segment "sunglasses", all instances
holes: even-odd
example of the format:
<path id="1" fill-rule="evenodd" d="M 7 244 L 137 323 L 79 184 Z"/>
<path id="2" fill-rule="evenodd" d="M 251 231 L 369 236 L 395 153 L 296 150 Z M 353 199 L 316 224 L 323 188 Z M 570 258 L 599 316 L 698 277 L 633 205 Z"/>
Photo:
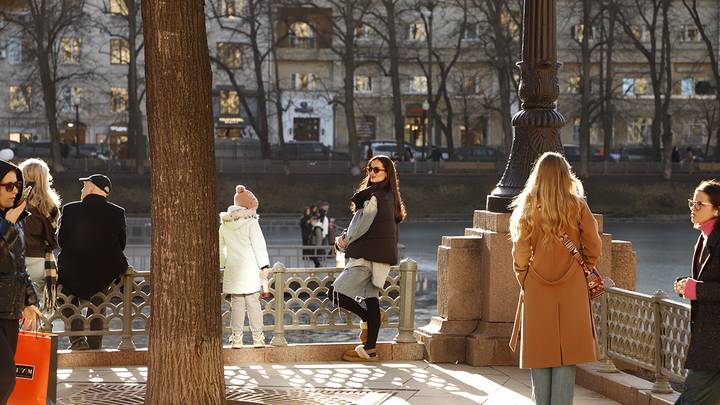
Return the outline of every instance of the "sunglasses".
<path id="1" fill-rule="evenodd" d="M 4 187 L 7 192 L 11 192 L 14 190 L 12 189 L 17 189 L 19 192 L 22 188 L 22 182 L 16 182 L 0 183 L 0 187 Z"/>
<path id="2" fill-rule="evenodd" d="M 378 167 L 376 167 L 368 166 L 366 169 L 368 173 L 372 173 L 377 174 L 380 172 L 386 171 L 385 170 L 385 169 Z"/>

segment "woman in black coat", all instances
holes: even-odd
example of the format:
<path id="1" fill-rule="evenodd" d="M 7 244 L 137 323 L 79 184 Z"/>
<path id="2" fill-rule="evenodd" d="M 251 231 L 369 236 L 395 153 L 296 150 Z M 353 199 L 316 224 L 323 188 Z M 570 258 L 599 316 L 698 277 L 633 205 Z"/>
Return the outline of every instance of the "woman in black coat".
<path id="1" fill-rule="evenodd" d="M 15 368 L 14 357 L 18 339 L 19 321 L 22 320 L 23 328 L 32 329 L 36 328 L 36 321 L 41 314 L 37 307 L 38 299 L 33 285 L 25 269 L 25 252 L 22 222 L 28 214 L 25 210 L 26 202 L 21 202 L 20 198 L 23 187 L 23 179 L 21 170 L 9 162 L 0 160 L 0 320 L 0 404 L 5 404 L 13 390 L 15 383 Z"/>
<path id="2" fill-rule="evenodd" d="M 691 269 L 691 276 L 678 278 L 673 287 L 678 294 L 691 302 L 691 336 L 685 366 L 688 371 L 684 386 L 684 391 L 675 404 L 680 405 L 720 405 L 720 223 L 717 218 L 720 213 L 720 182 L 716 180 L 705 180 L 696 188 L 692 199 L 688 200 L 691 213 L 691 221 L 701 234 L 695 247 Z"/>

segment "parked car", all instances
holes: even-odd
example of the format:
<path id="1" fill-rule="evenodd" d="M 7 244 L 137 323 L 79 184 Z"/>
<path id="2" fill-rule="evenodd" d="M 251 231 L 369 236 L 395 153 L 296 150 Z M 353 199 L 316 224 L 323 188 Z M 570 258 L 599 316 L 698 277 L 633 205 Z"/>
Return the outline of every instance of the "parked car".
<path id="1" fill-rule="evenodd" d="M 503 154 L 496 149 L 487 146 L 477 145 L 479 146 L 461 147 L 455 149 L 455 159 L 459 161 L 489 162 L 496 162 L 502 160 Z"/>
<path id="2" fill-rule="evenodd" d="M 362 143 L 361 156 L 363 160 L 367 155 L 367 150 L 369 144 L 372 147 L 373 155 L 383 154 L 392 157 L 397 155 L 397 144 L 395 140 L 374 140 Z M 414 159 L 418 159 L 421 158 L 422 154 L 419 150 L 412 146 L 413 145 L 405 141 L 404 147 L 410 150 Z"/>
<path id="3" fill-rule="evenodd" d="M 30 142 L 20 143 L 16 146 L 15 155 L 19 157 L 27 158 L 32 157 L 47 158 L 51 156 L 51 142 L 47 141 L 40 142 Z"/>

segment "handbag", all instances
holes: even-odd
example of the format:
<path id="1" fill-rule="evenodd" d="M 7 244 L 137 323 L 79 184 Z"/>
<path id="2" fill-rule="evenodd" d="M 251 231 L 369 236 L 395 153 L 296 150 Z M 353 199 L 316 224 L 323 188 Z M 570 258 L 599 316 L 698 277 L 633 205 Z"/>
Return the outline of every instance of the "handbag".
<path id="1" fill-rule="evenodd" d="M 602 296 L 605 292 L 605 287 L 604 282 L 596 266 L 589 268 L 584 258 L 567 234 L 564 234 L 562 238 L 560 238 L 562 244 L 566 247 L 579 263 L 583 270 L 587 283 L 590 300 L 596 299 Z"/>
<path id="2" fill-rule="evenodd" d="M 43 405 L 56 402 L 57 378 L 57 335 L 35 332 L 20 331 L 15 355 L 16 371 L 16 385 L 7 403 L 9 405 Z"/>

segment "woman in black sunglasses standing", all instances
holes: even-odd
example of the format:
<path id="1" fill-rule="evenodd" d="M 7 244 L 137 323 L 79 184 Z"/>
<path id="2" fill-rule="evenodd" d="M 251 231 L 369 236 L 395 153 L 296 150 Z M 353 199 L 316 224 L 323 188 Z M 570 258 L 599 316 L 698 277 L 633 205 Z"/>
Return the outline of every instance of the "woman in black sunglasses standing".
<path id="1" fill-rule="evenodd" d="M 343 354 L 343 360 L 360 362 L 369 361 L 379 361 L 376 350 L 376 342 L 382 320 L 378 296 L 385 283 L 391 265 L 398 264 L 398 224 L 406 218 L 405 206 L 400 194 L 398 177 L 393 161 L 385 155 L 377 155 L 369 161 L 366 168 L 367 174 L 358 186 L 351 200 L 351 209 L 354 215 L 346 232 L 337 237 L 335 244 L 337 249 L 344 251 L 348 260 L 345 268 L 332 285 L 340 307 L 356 314 L 362 319 L 360 337 L 362 344 Z M 359 301 L 365 301 L 365 307 L 360 305 Z"/>
<path id="2" fill-rule="evenodd" d="M 694 226 L 700 233 L 694 252 L 690 277 L 679 277 L 674 284 L 674 291 L 684 298 L 690 300 L 691 306 L 690 341 L 685 363 L 688 372 L 684 385 L 684 392 L 674 404 L 679 405 L 716 405 L 720 403 L 720 226 L 718 219 L 720 212 L 720 182 L 716 180 L 705 180 L 696 187 L 692 200 L 688 200 L 691 220 Z"/>

